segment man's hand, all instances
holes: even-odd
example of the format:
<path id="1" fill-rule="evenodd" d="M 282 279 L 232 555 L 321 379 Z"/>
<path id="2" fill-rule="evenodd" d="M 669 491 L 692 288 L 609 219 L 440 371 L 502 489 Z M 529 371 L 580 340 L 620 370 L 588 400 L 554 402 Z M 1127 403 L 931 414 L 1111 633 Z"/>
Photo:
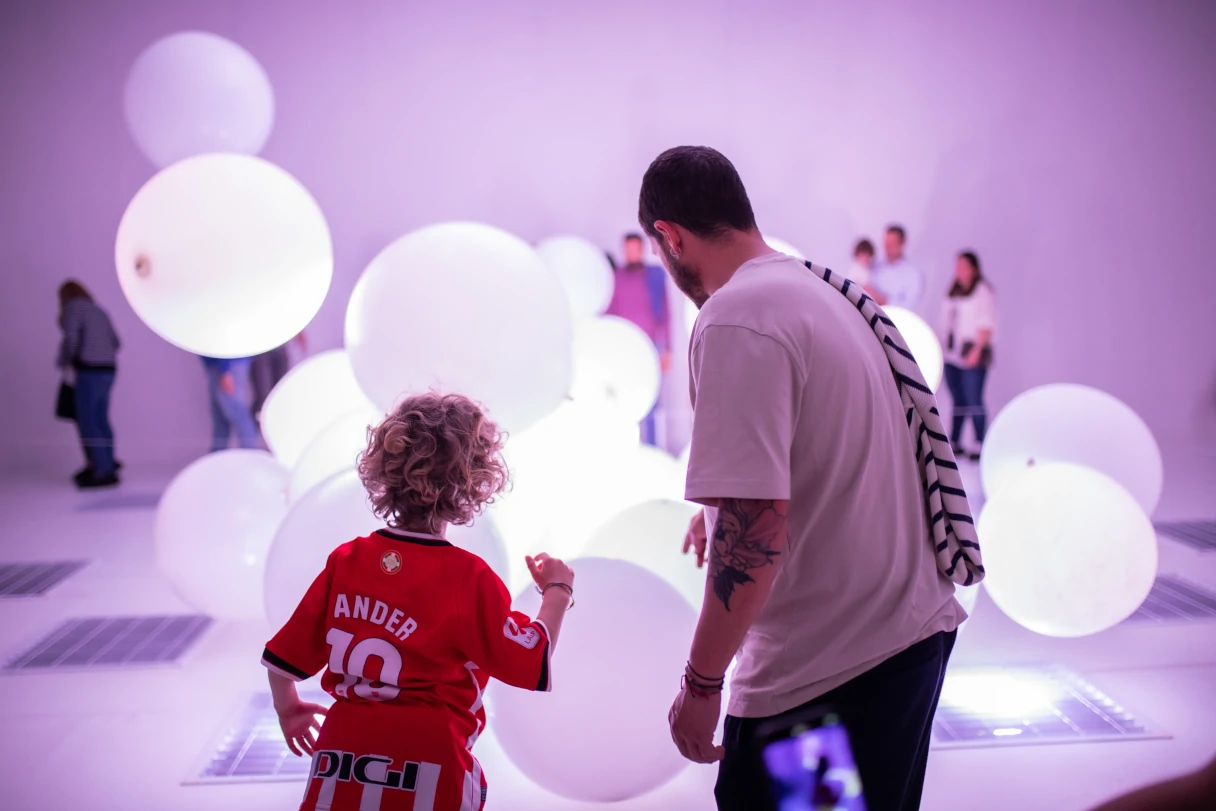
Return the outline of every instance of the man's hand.
<path id="1" fill-rule="evenodd" d="M 290 750 L 299 757 L 303 754 L 312 755 L 316 741 L 316 736 L 320 729 L 320 723 L 315 716 L 325 717 L 327 710 L 324 706 L 305 702 L 298 702 L 278 712 L 281 729 Z"/>
<path id="2" fill-rule="evenodd" d="M 669 722 L 673 740 L 680 752 L 686 759 L 699 763 L 711 763 L 723 760 L 725 747 L 713 744 L 713 737 L 721 711 L 721 692 L 708 693 L 703 697 L 693 696 L 685 685 L 677 696 L 669 713 Z"/>
<path id="3" fill-rule="evenodd" d="M 223 392 L 230 396 L 236 394 L 236 384 L 235 379 L 231 372 L 224 372 L 220 379 L 220 387 Z"/>
<path id="4" fill-rule="evenodd" d="M 670 350 L 665 350 L 660 353 L 660 364 L 661 372 L 665 374 L 671 369 L 672 363 L 672 356 Z"/>
<path id="5" fill-rule="evenodd" d="M 693 517 L 684 539 L 683 552 L 686 554 L 695 549 L 697 567 L 702 568 L 705 563 L 707 544 L 707 534 L 704 511 L 699 509 Z"/>

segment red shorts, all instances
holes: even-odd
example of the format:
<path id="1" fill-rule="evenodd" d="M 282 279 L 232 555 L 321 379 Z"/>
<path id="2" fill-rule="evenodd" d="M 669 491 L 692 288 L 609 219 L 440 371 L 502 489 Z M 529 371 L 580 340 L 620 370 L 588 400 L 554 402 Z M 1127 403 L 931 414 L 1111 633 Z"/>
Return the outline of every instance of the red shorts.
<path id="1" fill-rule="evenodd" d="M 455 738 L 442 713 L 338 701 L 332 706 L 322 726 L 313 757 L 311 775 L 300 811 L 478 811 L 483 808 L 486 784 L 479 762 Z"/>

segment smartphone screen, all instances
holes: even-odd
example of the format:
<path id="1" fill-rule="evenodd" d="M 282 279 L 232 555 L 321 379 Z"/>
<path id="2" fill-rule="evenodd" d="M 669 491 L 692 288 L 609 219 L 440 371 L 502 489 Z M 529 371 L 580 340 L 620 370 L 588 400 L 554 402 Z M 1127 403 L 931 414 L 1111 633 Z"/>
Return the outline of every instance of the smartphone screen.
<path id="1" fill-rule="evenodd" d="M 778 811 L 866 811 L 861 783 L 846 730 L 836 715 L 829 713 L 795 723 L 787 727 L 768 731 L 763 751 L 763 757 Z"/>

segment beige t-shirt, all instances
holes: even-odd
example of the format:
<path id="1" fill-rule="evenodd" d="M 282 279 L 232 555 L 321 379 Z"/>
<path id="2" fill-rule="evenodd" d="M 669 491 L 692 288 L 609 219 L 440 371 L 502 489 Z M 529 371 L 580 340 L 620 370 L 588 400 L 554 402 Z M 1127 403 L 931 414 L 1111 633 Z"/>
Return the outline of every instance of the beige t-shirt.
<path id="1" fill-rule="evenodd" d="M 691 500 L 733 498 L 789 500 L 789 551 L 770 595 L 739 651 L 728 712 L 741 718 L 777 715 L 819 696 L 936 632 L 954 630 L 967 616 L 954 599 L 954 586 L 939 573 L 931 544 L 923 492 L 911 438 L 888 360 L 870 326 L 844 296 L 789 256 L 772 253 L 747 262 L 700 310 L 689 353 L 694 422 L 686 495 Z"/>

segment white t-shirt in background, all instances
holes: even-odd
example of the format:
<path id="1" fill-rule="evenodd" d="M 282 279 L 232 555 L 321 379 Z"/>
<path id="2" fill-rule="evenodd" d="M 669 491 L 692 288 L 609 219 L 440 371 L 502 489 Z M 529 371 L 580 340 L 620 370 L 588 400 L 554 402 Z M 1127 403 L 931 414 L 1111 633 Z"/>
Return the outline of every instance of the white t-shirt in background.
<path id="1" fill-rule="evenodd" d="M 986 329 L 992 332 L 989 341 L 990 345 L 994 343 L 997 324 L 996 302 L 990 285 L 983 281 L 979 281 L 968 296 L 958 297 L 948 297 L 943 305 L 939 329 L 945 362 L 960 366 L 963 362 L 962 348 L 964 344 L 976 343 L 980 331 Z M 952 332 L 954 339 L 950 340 Z"/>
<path id="2" fill-rule="evenodd" d="M 690 369 L 694 422 L 686 495 L 690 500 L 732 498 L 790 500 L 789 549 L 770 596 L 740 649 L 728 712 L 739 717 L 767 717 L 789 710 L 832 689 L 937 632 L 953 630 L 967 616 L 954 599 L 954 586 L 939 573 L 930 539 L 923 490 L 903 409 L 887 358 L 868 323 L 848 300 L 794 259 L 775 253 L 746 262 L 701 310 L 691 342 Z"/>
<path id="3" fill-rule="evenodd" d="M 873 273 L 873 280 L 875 285 L 887 299 L 887 306 L 896 306 L 911 310 L 915 310 L 922 300 L 924 288 L 924 279 L 921 271 L 909 262 L 904 256 L 892 263 L 884 261 L 877 265 Z"/>

